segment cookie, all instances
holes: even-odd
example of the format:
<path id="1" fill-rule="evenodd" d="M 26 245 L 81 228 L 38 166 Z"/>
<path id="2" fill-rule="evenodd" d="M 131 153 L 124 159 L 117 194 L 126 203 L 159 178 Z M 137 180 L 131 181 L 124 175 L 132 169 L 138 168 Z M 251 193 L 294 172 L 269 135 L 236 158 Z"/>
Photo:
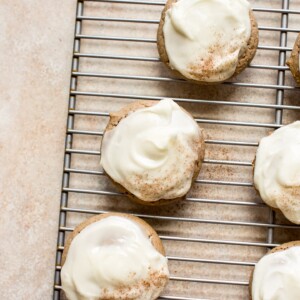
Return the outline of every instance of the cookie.
<path id="1" fill-rule="evenodd" d="M 111 178 L 118 188 L 136 202 L 147 205 L 155 205 L 166 204 L 184 198 L 190 189 L 193 182 L 197 177 L 201 167 L 205 152 L 204 133 L 199 127 L 190 114 L 170 99 L 164 99 L 158 102 L 152 101 L 140 101 L 132 103 L 115 113 L 111 113 L 109 122 L 105 130 L 101 147 L 101 163 L 107 175 Z"/>
<path id="2" fill-rule="evenodd" d="M 259 193 L 263 201 L 274 210 L 280 210 L 288 220 L 296 224 L 300 224 L 300 155 L 300 120 L 291 124 L 281 127 L 271 134 L 261 140 L 258 147 L 254 164 L 254 186 Z"/>
<path id="3" fill-rule="evenodd" d="M 173 71 L 176 76 L 201 84 L 213 84 L 220 83 L 237 75 L 243 71 L 249 64 L 255 55 L 258 44 L 258 29 L 256 20 L 248 2 L 245 0 L 213 0 L 204 2 L 200 0 L 167 0 L 166 4 L 162 13 L 157 35 L 157 43 L 160 59 Z"/>
<path id="4" fill-rule="evenodd" d="M 77 226 L 67 240 L 62 257 L 62 269 L 61 273 L 62 287 L 66 295 L 69 300 L 107 299 L 116 300 L 140 299 L 153 300 L 157 298 L 164 288 L 168 281 L 169 273 L 165 251 L 161 241 L 154 229 L 148 224 L 142 220 L 132 215 L 117 213 L 107 213 L 90 218 Z"/>
<path id="5" fill-rule="evenodd" d="M 287 61 L 286 63 L 289 67 L 294 78 L 297 84 L 300 85 L 300 68 L 299 61 L 300 43 L 300 34 L 299 34 L 296 40 L 290 57 Z"/>
<path id="6" fill-rule="evenodd" d="M 274 248 L 257 263 L 251 275 L 250 279 L 249 288 L 250 300 L 279 299 L 291 300 L 300 299 L 300 285 L 298 281 L 300 274 L 300 240 L 286 243 Z"/>

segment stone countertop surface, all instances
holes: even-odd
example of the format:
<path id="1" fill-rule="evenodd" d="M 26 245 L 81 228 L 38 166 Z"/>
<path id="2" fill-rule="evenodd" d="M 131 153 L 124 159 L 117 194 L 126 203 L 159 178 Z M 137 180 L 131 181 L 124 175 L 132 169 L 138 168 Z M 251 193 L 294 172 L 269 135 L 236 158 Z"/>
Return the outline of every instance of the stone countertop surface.
<path id="1" fill-rule="evenodd" d="M 61 187 L 67 107 L 73 43 L 76 1 L 72 0 L 53 0 L 49 1 L 27 0 L 0 0 L 0 91 L 0 203 L 1 210 L 0 225 L 0 263 L 1 267 L 0 278 L 1 299 L 51 299 L 52 295 L 57 235 L 59 203 Z"/>

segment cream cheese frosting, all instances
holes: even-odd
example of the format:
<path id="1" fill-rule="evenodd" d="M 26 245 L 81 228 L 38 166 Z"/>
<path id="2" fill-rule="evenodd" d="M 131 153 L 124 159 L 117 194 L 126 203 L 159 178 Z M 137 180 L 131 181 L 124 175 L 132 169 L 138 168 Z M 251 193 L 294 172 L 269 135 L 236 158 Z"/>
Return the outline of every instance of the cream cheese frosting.
<path id="1" fill-rule="evenodd" d="M 279 208 L 288 219 L 296 224 L 300 224 L 300 137 L 300 120 L 289 125 L 282 127 L 260 141 L 256 156 L 254 174 L 254 183 L 260 194 L 263 201 L 273 208 Z"/>
<path id="2" fill-rule="evenodd" d="M 252 285 L 252 300 L 293 300 L 300 299 L 300 285 L 299 281 L 300 275 L 300 247 L 294 246 L 286 250 L 272 253 L 263 257 L 257 264 L 254 271 Z"/>
<path id="3" fill-rule="evenodd" d="M 200 81 L 209 82 L 216 82 L 223 81 L 231 77 L 234 73 L 239 59 L 245 52 L 251 33 L 250 6 L 247 0 L 180 0 L 173 4 L 166 14 L 163 29 L 165 48 L 169 59 L 170 67 L 178 71 L 187 78 Z"/>
<path id="4" fill-rule="evenodd" d="M 199 159 L 199 148 L 201 145 L 202 132 L 192 117 L 182 109 L 171 99 L 163 99 L 153 106 L 136 110 L 121 120 L 115 128 L 106 132 L 102 142 L 101 164 L 110 177 L 116 182 L 120 184 L 135 196 L 144 201 L 156 201 L 160 199 L 173 199 L 183 196 L 187 193 L 191 186 L 196 165 Z"/>
<path id="5" fill-rule="evenodd" d="M 70 245 L 65 263 L 62 268 L 61 273 L 62 287 L 66 295 L 69 300 L 130 299 L 139 300 L 152 300 L 157 298 L 161 292 L 169 276 L 167 259 L 155 249 L 146 233 L 139 224 L 127 218 L 118 216 L 109 216 L 99 221 L 92 223 L 83 229 L 79 234 L 75 236 Z"/>

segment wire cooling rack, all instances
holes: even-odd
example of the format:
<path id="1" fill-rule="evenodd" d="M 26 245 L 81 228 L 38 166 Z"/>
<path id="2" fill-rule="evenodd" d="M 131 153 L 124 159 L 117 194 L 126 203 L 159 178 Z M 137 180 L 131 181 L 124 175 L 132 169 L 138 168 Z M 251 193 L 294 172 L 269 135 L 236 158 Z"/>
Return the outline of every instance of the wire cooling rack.
<path id="1" fill-rule="evenodd" d="M 178 300 L 223 299 L 248 299 L 249 276 L 254 265 L 267 250 L 281 243 L 300 238 L 300 228 L 290 223 L 279 213 L 274 213 L 262 203 L 253 187 L 252 178 L 252 163 L 259 140 L 273 130 L 298 119 L 300 115 L 299 92 L 285 63 L 299 31 L 300 17 L 300 0 L 256 0 L 250 1 L 259 24 L 260 40 L 257 54 L 251 65 L 238 78 L 218 86 L 203 87 L 175 78 L 159 60 L 156 48 L 156 31 L 164 3 L 150 0 L 87 0 L 77 2 L 76 20 L 65 152 L 54 288 L 54 299 L 63 299 L 60 282 L 61 257 L 66 237 L 76 225 L 94 214 L 109 212 L 122 212 L 135 214 L 150 223 L 157 231 L 164 243 L 169 261 L 171 275 L 170 282 L 160 299 Z M 206 146 L 207 150 L 202 170 L 189 195 L 179 203 L 160 208 L 140 206 L 132 203 L 114 188 L 99 165 L 101 140 L 109 113 L 135 100 L 158 100 L 170 96 L 192 113 L 195 119 L 207 132 Z"/>

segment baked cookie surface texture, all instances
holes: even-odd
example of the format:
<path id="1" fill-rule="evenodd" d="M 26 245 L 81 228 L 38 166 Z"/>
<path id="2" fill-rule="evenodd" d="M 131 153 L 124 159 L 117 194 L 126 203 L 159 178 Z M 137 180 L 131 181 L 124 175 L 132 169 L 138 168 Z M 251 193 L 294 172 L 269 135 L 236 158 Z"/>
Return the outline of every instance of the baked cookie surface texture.
<path id="1" fill-rule="evenodd" d="M 299 57 L 300 51 L 300 34 L 299 34 L 296 40 L 292 50 L 290 58 L 287 61 L 287 65 L 288 65 L 295 80 L 298 85 L 300 85 L 300 55 Z"/>

